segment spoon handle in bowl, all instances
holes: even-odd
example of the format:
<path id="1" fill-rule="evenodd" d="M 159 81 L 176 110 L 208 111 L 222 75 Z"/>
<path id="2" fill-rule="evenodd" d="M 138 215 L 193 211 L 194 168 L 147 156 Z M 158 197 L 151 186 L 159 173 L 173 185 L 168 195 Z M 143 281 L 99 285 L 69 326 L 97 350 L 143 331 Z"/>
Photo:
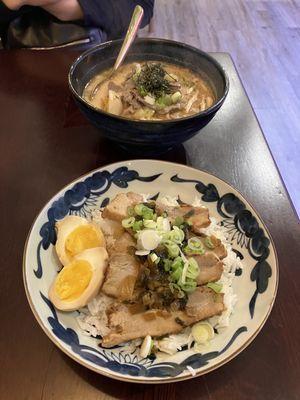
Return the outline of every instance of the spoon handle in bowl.
<path id="1" fill-rule="evenodd" d="M 143 17 L 144 12 L 143 8 L 139 5 L 137 5 L 134 10 L 127 32 L 120 51 L 114 65 L 113 70 L 115 71 L 122 63 L 126 55 L 128 50 L 132 43 L 135 38 Z"/>

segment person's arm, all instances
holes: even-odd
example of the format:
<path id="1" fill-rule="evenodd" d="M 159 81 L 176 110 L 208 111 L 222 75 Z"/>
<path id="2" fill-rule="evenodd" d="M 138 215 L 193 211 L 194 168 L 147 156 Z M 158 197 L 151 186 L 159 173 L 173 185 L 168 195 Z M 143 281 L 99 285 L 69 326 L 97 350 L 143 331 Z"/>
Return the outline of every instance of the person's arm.
<path id="1" fill-rule="evenodd" d="M 85 25 L 90 26 L 99 27 L 107 33 L 109 39 L 115 39 L 124 36 L 128 27 L 135 6 L 139 4 L 144 8 L 144 16 L 141 27 L 143 27 L 149 23 L 153 15 L 154 0 L 93 0 L 95 1 L 87 0 L 78 0 L 83 11 Z"/>
<path id="2" fill-rule="evenodd" d="M 83 12 L 79 3 L 77 0 L 3 0 L 3 2 L 9 9 L 13 10 L 17 10 L 24 5 L 37 6 L 41 7 L 53 15 L 57 18 L 63 21 L 70 21 L 83 19 Z"/>
<path id="3" fill-rule="evenodd" d="M 141 5 L 144 10 L 144 16 L 141 26 L 143 27 L 149 23 L 153 14 L 154 0 L 3 0 L 4 4 L 10 9 L 15 10 L 25 5 L 38 6 L 43 8 L 62 21 L 84 20 L 85 25 L 96 28 L 100 28 L 106 32 L 109 39 L 119 38 L 125 35 L 127 29 L 134 9 L 137 4 Z"/>
<path id="4" fill-rule="evenodd" d="M 53 15 L 57 18 L 62 21 L 69 21 L 82 20 L 84 17 L 82 9 L 80 5 L 77 0 L 60 0 L 42 7 L 44 8 L 44 9 Z"/>

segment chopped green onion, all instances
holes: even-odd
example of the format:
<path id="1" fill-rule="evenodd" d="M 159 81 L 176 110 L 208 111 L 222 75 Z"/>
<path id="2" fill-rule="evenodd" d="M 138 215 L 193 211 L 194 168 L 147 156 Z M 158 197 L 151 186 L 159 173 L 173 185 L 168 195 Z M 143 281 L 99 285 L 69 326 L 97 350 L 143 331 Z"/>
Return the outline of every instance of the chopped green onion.
<path id="1" fill-rule="evenodd" d="M 171 95 L 166 94 L 166 95 L 161 96 L 156 99 L 156 104 L 159 106 L 164 107 L 169 106 L 173 104 L 173 101 Z"/>
<path id="2" fill-rule="evenodd" d="M 180 290 L 179 289 L 177 296 L 179 298 L 184 298 L 185 296 L 185 295 L 184 291 Z"/>
<path id="3" fill-rule="evenodd" d="M 178 267 L 180 268 L 175 269 L 171 274 L 172 279 L 175 281 L 179 281 L 179 280 L 182 275 L 183 268 L 182 267 Z"/>
<path id="4" fill-rule="evenodd" d="M 171 270 L 172 264 L 172 260 L 168 259 L 164 259 L 163 261 L 164 265 L 164 270 L 167 272 Z"/>
<path id="5" fill-rule="evenodd" d="M 146 358 L 151 352 L 152 346 L 152 339 L 150 335 L 147 335 L 144 339 L 140 348 L 140 355 L 142 358 Z"/>
<path id="6" fill-rule="evenodd" d="M 183 262 L 182 258 L 180 257 L 176 257 L 172 263 L 172 270 L 176 270 L 178 268 L 183 268 L 184 263 Z"/>
<path id="7" fill-rule="evenodd" d="M 136 232 L 141 230 L 143 225 L 143 221 L 135 221 L 132 227 L 132 229 Z"/>
<path id="8" fill-rule="evenodd" d="M 179 217 L 176 217 L 174 222 L 173 225 L 180 227 L 180 224 L 181 226 L 184 222 L 184 219 L 182 217 L 178 216 Z"/>
<path id="9" fill-rule="evenodd" d="M 138 204 L 134 207 L 134 209 L 135 213 L 139 216 L 141 216 L 145 219 L 152 219 L 154 214 L 152 209 L 146 206 L 142 203 Z"/>
<path id="10" fill-rule="evenodd" d="M 135 215 L 134 208 L 132 207 L 128 207 L 127 210 L 127 214 L 130 218 L 131 217 Z"/>
<path id="11" fill-rule="evenodd" d="M 161 241 L 161 237 L 159 236 L 155 230 L 149 229 L 144 229 L 139 232 L 138 240 L 137 241 L 137 248 L 141 249 L 150 250 L 150 251 L 154 250 L 158 246 Z"/>
<path id="12" fill-rule="evenodd" d="M 206 237 L 205 240 L 205 245 L 210 249 L 214 249 L 215 247 L 215 246 L 212 242 L 211 238 L 210 237 Z"/>
<path id="13" fill-rule="evenodd" d="M 163 240 L 166 241 L 171 241 L 177 244 L 181 244 L 184 239 L 185 235 L 183 231 L 176 226 L 174 226 L 172 231 L 169 232 L 164 235 Z"/>
<path id="14" fill-rule="evenodd" d="M 179 246 L 175 243 L 169 240 L 165 240 L 163 244 L 167 249 L 170 257 L 174 258 L 179 256 L 180 251 Z"/>
<path id="15" fill-rule="evenodd" d="M 183 252 L 187 255 L 191 255 L 196 253 L 194 252 L 187 246 L 186 245 L 183 249 Z"/>
<path id="16" fill-rule="evenodd" d="M 151 209 L 145 210 L 144 208 L 142 215 L 143 219 L 148 220 L 152 220 L 153 218 L 153 211 Z"/>
<path id="17" fill-rule="evenodd" d="M 156 223 L 157 221 L 157 229 L 160 231 L 169 231 L 170 229 L 170 224 L 167 218 L 160 216 L 159 218 L 158 216 Z"/>
<path id="18" fill-rule="evenodd" d="M 165 211 L 164 211 L 161 216 L 164 218 L 167 218 L 168 217 L 168 213 Z"/>
<path id="19" fill-rule="evenodd" d="M 149 219 L 148 221 L 148 219 L 144 219 L 143 222 L 144 227 L 150 229 L 156 229 L 157 227 L 157 225 L 155 221 Z"/>
<path id="20" fill-rule="evenodd" d="M 196 237 L 193 237 L 188 240 L 188 245 L 184 248 L 184 252 L 191 255 L 193 254 L 197 255 L 201 255 L 205 253 L 205 250 L 203 245 L 200 239 Z"/>
<path id="21" fill-rule="evenodd" d="M 177 91 L 178 92 L 173 93 L 171 96 L 172 103 L 175 104 L 180 100 L 182 96 L 181 92 Z"/>
<path id="22" fill-rule="evenodd" d="M 209 282 L 207 285 L 207 287 L 213 290 L 214 292 L 219 293 L 220 293 L 223 287 L 223 285 L 215 282 Z"/>
<path id="23" fill-rule="evenodd" d="M 186 276 L 189 265 L 189 261 L 187 259 L 184 263 L 184 265 L 181 278 L 181 283 L 185 284 L 186 280 Z"/>
<path id="24" fill-rule="evenodd" d="M 156 263 L 158 259 L 158 262 L 159 262 L 160 259 L 155 253 L 151 253 L 149 256 L 150 260 L 154 263 Z"/>
<path id="25" fill-rule="evenodd" d="M 188 240 L 188 247 L 192 250 L 198 250 L 203 248 L 203 245 L 200 239 L 196 237 L 193 237 Z"/>
<path id="26" fill-rule="evenodd" d="M 205 249 L 201 248 L 197 250 L 192 250 L 187 246 L 183 249 L 185 254 L 190 255 L 203 255 L 205 253 Z"/>
<path id="27" fill-rule="evenodd" d="M 138 89 L 139 94 L 143 97 L 145 97 L 148 93 L 146 89 L 142 86 L 139 86 Z M 138 77 L 137 75 L 137 77 L 136 80 Z"/>
<path id="28" fill-rule="evenodd" d="M 192 328 L 191 333 L 197 344 L 204 344 L 206 343 L 214 337 L 214 332 L 213 328 L 209 323 L 205 322 L 200 322 L 195 324 Z"/>
<path id="29" fill-rule="evenodd" d="M 123 219 L 122 222 L 122 226 L 127 229 L 133 227 L 133 226 L 135 223 L 135 219 L 134 217 L 130 217 L 126 219 Z"/>
<path id="30" fill-rule="evenodd" d="M 186 283 L 182 284 L 184 283 L 179 283 L 180 288 L 187 293 L 189 293 L 193 292 L 196 288 L 197 287 L 197 283 L 198 282 L 194 281 L 187 280 Z"/>
<path id="31" fill-rule="evenodd" d="M 144 204 L 140 203 L 140 204 L 135 205 L 134 210 L 137 215 L 142 216 L 143 208 L 145 207 Z"/>
<path id="32" fill-rule="evenodd" d="M 172 293 L 174 293 L 175 289 L 176 290 L 180 291 L 181 290 L 178 284 L 171 282 L 170 284 L 169 282 L 169 287 Z"/>
<path id="33" fill-rule="evenodd" d="M 196 279 L 199 273 L 199 267 L 196 261 L 192 258 L 188 259 L 190 260 L 185 261 L 181 277 L 178 283 L 180 285 L 181 289 L 188 293 L 193 292 L 195 289 L 197 285 Z"/>
<path id="34" fill-rule="evenodd" d="M 199 268 L 198 264 L 194 258 L 190 258 L 188 262 L 188 266 L 186 276 L 188 278 L 195 280 L 199 274 Z"/>
<path id="35" fill-rule="evenodd" d="M 174 238 L 173 236 L 173 241 L 177 242 L 182 243 L 183 239 L 184 241 L 185 235 L 185 234 L 183 230 L 176 226 L 174 226 L 173 229 L 174 235 L 173 233 Z"/>

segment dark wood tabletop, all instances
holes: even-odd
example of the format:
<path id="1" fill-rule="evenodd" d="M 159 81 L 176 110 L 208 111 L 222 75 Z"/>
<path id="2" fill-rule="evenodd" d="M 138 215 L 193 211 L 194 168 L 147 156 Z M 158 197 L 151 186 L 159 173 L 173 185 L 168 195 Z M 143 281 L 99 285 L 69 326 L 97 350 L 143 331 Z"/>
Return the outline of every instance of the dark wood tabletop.
<path id="1" fill-rule="evenodd" d="M 279 290 L 273 311 L 261 332 L 250 346 L 228 364 L 204 376 L 180 383 L 160 385 L 131 384 L 115 381 L 97 374 L 81 366 L 60 351 L 46 336 L 36 322 L 25 297 L 22 278 L 22 253 L 28 230 L 41 207 L 63 186 L 88 171 L 112 162 L 133 158 L 107 141 L 103 140 L 97 130 L 89 125 L 80 114 L 70 96 L 67 84 L 67 70 L 77 54 L 64 51 L 0 51 L 0 202 L 1 218 L 0 341 L 0 400 L 42 400 L 141 399 L 170 400 L 177 399 L 242 400 L 246 399 L 267 400 L 300 400 L 300 245 L 300 228 L 299 223 L 262 133 L 229 55 L 221 53 L 213 54 L 226 70 L 230 78 L 230 92 L 224 105 L 213 121 L 198 135 L 187 143 L 159 158 L 186 164 L 214 173 L 238 188 L 262 216 L 273 237 L 279 258 L 280 277 Z"/>

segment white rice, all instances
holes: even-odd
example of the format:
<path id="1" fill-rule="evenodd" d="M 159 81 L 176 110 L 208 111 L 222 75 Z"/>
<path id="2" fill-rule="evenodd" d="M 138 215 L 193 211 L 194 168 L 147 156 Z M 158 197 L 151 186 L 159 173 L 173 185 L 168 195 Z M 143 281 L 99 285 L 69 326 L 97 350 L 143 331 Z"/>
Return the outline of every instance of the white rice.
<path id="1" fill-rule="evenodd" d="M 188 348 L 190 348 L 193 341 L 193 338 L 191 334 L 191 330 L 190 328 L 186 328 L 185 330 L 178 334 L 172 334 L 160 340 L 156 340 L 154 341 L 154 345 L 161 351 L 168 354 L 172 355 L 181 350 L 183 346 L 188 345 Z"/>
<path id="2" fill-rule="evenodd" d="M 106 311 L 107 307 L 111 304 L 114 303 L 114 299 L 111 298 L 100 292 L 95 298 L 88 303 L 87 307 L 81 309 L 78 317 L 76 317 L 78 324 L 85 334 L 92 337 L 103 336 L 109 333 L 108 322 Z"/>
<path id="3" fill-rule="evenodd" d="M 238 268 L 242 268 L 242 264 L 240 260 L 232 249 L 232 247 L 229 242 L 228 235 L 225 228 L 222 226 L 217 224 L 216 218 L 211 217 L 211 224 L 206 228 L 201 229 L 201 232 L 207 235 L 213 235 L 220 239 L 226 248 L 227 252 L 227 256 L 222 260 L 224 264 L 223 273 L 220 279 L 217 283 L 222 284 L 222 293 L 224 293 L 224 303 L 226 310 L 222 312 L 221 316 L 214 316 L 208 320 L 212 325 L 214 327 L 219 330 L 228 327 L 230 322 L 229 319 L 234 309 L 234 307 L 237 301 L 237 296 L 234 292 L 232 287 L 233 281 L 235 277 L 235 272 Z"/>
<path id="4" fill-rule="evenodd" d="M 187 364 L 186 368 L 191 374 L 192 376 L 196 376 L 196 372 L 195 369 L 188 365 Z"/>
<path id="5" fill-rule="evenodd" d="M 159 202 L 164 205 L 166 206 L 175 207 L 179 205 L 178 200 L 177 202 L 177 197 L 174 197 L 168 196 L 167 195 L 159 199 Z"/>

